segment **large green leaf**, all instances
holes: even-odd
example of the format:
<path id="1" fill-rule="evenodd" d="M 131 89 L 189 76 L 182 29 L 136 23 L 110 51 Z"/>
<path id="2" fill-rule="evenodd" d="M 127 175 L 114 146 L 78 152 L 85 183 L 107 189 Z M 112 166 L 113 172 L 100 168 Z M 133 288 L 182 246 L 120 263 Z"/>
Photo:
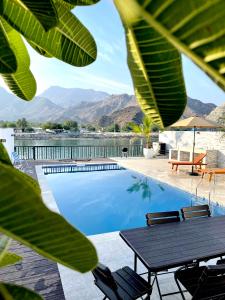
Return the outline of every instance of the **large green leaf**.
<path id="1" fill-rule="evenodd" d="M 3 235 L 0 239 L 0 268 L 3 267 L 14 264 L 18 262 L 23 258 L 13 253 L 11 253 L 7 251 L 10 244 L 10 240 L 8 237 L 4 236 Z"/>
<path id="2" fill-rule="evenodd" d="M 6 236 L 1 236 L 0 241 L 0 262 L 3 259 L 4 255 L 6 252 L 10 243 L 10 239 Z"/>
<path id="3" fill-rule="evenodd" d="M 22 259 L 22 257 L 15 254 L 16 253 L 6 252 L 0 261 L 0 268 L 15 264 L 21 261 Z"/>
<path id="4" fill-rule="evenodd" d="M 0 231 L 30 247 L 42 255 L 80 272 L 85 272 L 90 270 L 96 266 L 97 260 L 96 252 L 94 247 L 86 237 L 68 223 L 59 215 L 49 210 L 43 203 L 40 194 L 40 189 L 35 186 L 34 181 L 29 176 L 6 164 L 0 163 L 0 204 L 1 208 L 0 213 Z"/>
<path id="5" fill-rule="evenodd" d="M 26 6 L 34 15 L 42 25 L 46 31 L 52 28 L 57 25 L 58 21 L 58 18 L 57 11 L 52 0 L 21 0 Z"/>
<path id="6" fill-rule="evenodd" d="M 4 29 L 2 25 L 1 18 L 0 20 L 0 73 L 11 73 L 16 72 L 17 68 L 17 63 L 15 55 L 12 49 L 11 48 L 7 38 L 7 36 Z"/>
<path id="7" fill-rule="evenodd" d="M 12 165 L 12 163 L 9 157 L 8 153 L 2 143 L 0 141 L 0 162 L 10 165 Z"/>
<path id="8" fill-rule="evenodd" d="M 101 0 L 63 0 L 66 2 L 74 5 L 81 6 L 90 5 L 95 4 Z"/>
<path id="9" fill-rule="evenodd" d="M 153 122 L 161 127 L 165 127 L 175 122 L 182 114 L 186 105 L 187 100 L 182 71 L 181 62 L 181 58 L 179 53 L 174 46 L 173 46 L 150 25 L 141 17 L 137 19 L 133 17 L 133 11 L 127 2 L 122 0 L 115 0 L 118 9 L 125 28 L 128 53 L 128 64 L 133 80 L 136 97 L 142 109 L 147 116 L 153 120 Z"/>
<path id="10" fill-rule="evenodd" d="M 38 46 L 31 41 L 27 39 L 27 41 L 32 48 L 39 54 L 45 57 L 49 58 L 53 57 L 48 53 L 46 52 L 48 51 L 46 51 L 39 46 Z"/>
<path id="11" fill-rule="evenodd" d="M 18 0 L 2 0 L 4 4 L 3 16 L 11 25 L 28 39 L 51 55 L 67 63 L 77 66 L 84 66 L 90 64 L 96 59 L 97 51 L 95 42 L 90 33 L 75 16 L 58 2 L 56 6 L 58 14 L 59 22 L 57 26 L 47 32 L 45 32 L 41 25 L 30 11 L 25 9 Z"/>
<path id="12" fill-rule="evenodd" d="M 14 285 L 6 283 L 0 283 L 0 299 L 3 300 L 42 300 L 43 298 L 32 291 L 28 289 L 21 286 Z"/>
<path id="13" fill-rule="evenodd" d="M 169 0 L 161 1 L 126 0 L 127 8 L 133 11 L 132 18 L 129 17 L 130 21 L 133 22 L 141 17 L 151 26 L 152 26 L 175 47 L 181 52 L 185 54 L 190 58 L 204 71 L 225 91 L 225 0 L 188 0 L 171 1 Z"/>
<path id="14" fill-rule="evenodd" d="M 29 68 L 30 66 L 30 60 L 29 55 L 22 39 L 19 33 L 15 30 L 6 22 L 2 19 L 2 25 L 7 35 L 10 46 L 13 50 L 15 54 L 18 63 L 18 67 L 16 72 L 11 74 L 2 74 L 3 78 L 11 90 L 19 97 L 25 100 L 31 100 L 35 96 L 36 90 L 36 82 Z"/>

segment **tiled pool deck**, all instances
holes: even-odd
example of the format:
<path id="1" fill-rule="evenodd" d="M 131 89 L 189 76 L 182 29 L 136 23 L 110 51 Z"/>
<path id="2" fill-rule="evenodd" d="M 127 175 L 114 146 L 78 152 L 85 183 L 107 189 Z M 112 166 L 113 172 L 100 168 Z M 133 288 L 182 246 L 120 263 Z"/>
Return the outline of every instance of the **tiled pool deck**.
<path id="1" fill-rule="evenodd" d="M 187 191 L 195 194 L 197 186 L 198 195 L 208 199 L 210 191 L 211 199 L 222 204 L 225 204 L 224 197 L 224 176 L 216 177 L 216 183 L 209 183 L 207 177 L 203 180 L 198 177 L 189 176 L 183 168 L 179 173 L 172 172 L 168 164 L 168 160 L 164 159 L 159 159 L 147 160 L 138 158 L 136 159 L 126 159 L 113 159 L 125 167 L 139 172 Z M 102 263 L 106 264 L 113 270 L 122 266 L 127 265 L 131 267 L 133 266 L 133 254 L 119 236 L 118 232 L 114 232 L 89 237 L 96 247 L 98 253 L 99 259 Z M 89 273 L 82 275 L 58 264 L 61 279 L 66 300 L 72 300 L 76 299 L 83 300 L 97 300 L 103 298 L 101 292 L 93 285 L 93 277 L 91 273 Z M 37 174 L 42 190 L 45 203 L 52 209 L 57 211 L 57 207 L 55 204 L 54 198 L 48 185 L 40 165 L 36 167 Z M 160 285 L 162 288 L 163 292 L 170 292 L 176 289 L 173 278 L 173 275 L 168 275 L 160 277 Z M 159 299 L 159 298 L 155 285 L 151 299 L 153 300 Z M 172 296 L 165 299 L 172 300 L 181 299 L 180 295 Z M 143 266 L 139 265 L 139 271 L 143 271 Z"/>

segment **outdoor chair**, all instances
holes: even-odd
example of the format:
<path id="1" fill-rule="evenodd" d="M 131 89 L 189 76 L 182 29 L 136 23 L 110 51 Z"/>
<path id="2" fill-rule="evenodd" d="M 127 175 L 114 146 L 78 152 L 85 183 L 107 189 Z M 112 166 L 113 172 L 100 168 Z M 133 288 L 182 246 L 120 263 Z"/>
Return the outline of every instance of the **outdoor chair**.
<path id="1" fill-rule="evenodd" d="M 125 146 L 122 150 L 122 157 L 126 157 L 127 159 L 128 155 L 128 148 L 126 147 Z"/>
<path id="2" fill-rule="evenodd" d="M 197 206 L 183 207 L 181 210 L 181 212 L 183 220 L 186 220 L 194 218 L 205 217 L 210 217 L 211 215 L 211 213 L 208 205 L 201 205 Z"/>
<path id="3" fill-rule="evenodd" d="M 207 266 L 203 266 L 199 267 L 198 265 L 193 265 L 195 266 L 183 267 L 179 268 L 175 273 L 175 280 L 176 282 L 182 297 L 185 300 L 184 294 L 181 288 L 181 283 L 185 288 L 191 295 L 193 300 L 204 300 L 209 299 L 213 300 L 217 299 L 220 300 L 225 299 L 225 265 Z"/>
<path id="4" fill-rule="evenodd" d="M 92 271 L 95 279 L 94 283 L 102 292 L 106 296 L 102 299 L 119 300 L 132 300 L 140 298 L 144 300 L 143 296 L 150 296 L 152 292 L 152 286 L 145 280 L 135 272 L 127 266 L 120 269 L 112 273 L 109 268 L 104 265 L 99 263 L 97 267 Z"/>
<path id="5" fill-rule="evenodd" d="M 225 173 L 225 168 L 216 168 L 212 169 L 199 169 L 198 172 L 202 175 L 202 179 L 206 173 L 207 174 L 209 175 L 209 181 L 210 183 L 214 175 L 214 181 L 215 179 L 215 175 L 224 175 Z"/>
<path id="6" fill-rule="evenodd" d="M 25 161 L 20 158 L 17 152 L 12 152 L 11 156 L 13 161 L 14 166 L 18 169 L 22 171 L 24 171 L 25 165 L 26 164 Z"/>
<path id="7" fill-rule="evenodd" d="M 146 213 L 146 221 L 148 226 L 153 226 L 163 224 L 176 222 L 180 222 L 180 215 L 179 211 L 168 211 L 164 212 Z M 159 276 L 171 273 L 174 273 L 174 271 L 170 271 L 166 270 L 162 272 L 157 274 L 156 272 L 154 278 L 152 285 L 153 284 L 155 280 L 157 285 L 158 291 L 160 296 L 166 296 L 166 294 L 163 295 L 161 292 L 159 284 L 158 277 Z"/>
<path id="8" fill-rule="evenodd" d="M 165 212 L 161 212 L 151 213 L 147 213 L 146 216 L 147 225 L 150 226 L 162 224 L 175 222 L 179 222 L 180 220 L 179 211 L 169 211 Z"/>
<path id="9" fill-rule="evenodd" d="M 207 153 L 202 153 L 198 155 L 197 155 L 194 160 L 195 161 L 181 161 L 171 160 L 167 163 L 171 163 L 172 167 L 173 170 L 174 166 L 176 166 L 176 168 L 175 170 L 177 171 L 179 166 L 183 165 L 187 165 L 194 166 L 197 168 L 198 166 L 201 170 L 202 165 L 207 165 L 203 163 L 203 159 L 205 158 L 206 154 Z"/>
<path id="10" fill-rule="evenodd" d="M 30 168 L 26 160 L 22 160 L 19 156 L 17 152 L 12 152 L 11 157 L 12 158 L 14 167 L 23 172 L 26 173 L 32 174 L 32 170 L 30 170 Z"/>

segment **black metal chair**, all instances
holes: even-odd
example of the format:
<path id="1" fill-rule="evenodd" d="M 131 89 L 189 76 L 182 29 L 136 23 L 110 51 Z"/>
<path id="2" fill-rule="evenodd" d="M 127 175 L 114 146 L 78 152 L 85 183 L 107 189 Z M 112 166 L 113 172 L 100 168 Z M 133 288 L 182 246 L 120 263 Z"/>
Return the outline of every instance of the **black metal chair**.
<path id="1" fill-rule="evenodd" d="M 152 290 L 152 286 L 145 280 L 130 268 L 127 266 L 120 269 L 112 273 L 109 268 L 102 264 L 98 264 L 98 265 L 92 272 L 94 276 L 95 280 L 94 282 L 97 287 L 102 291 L 105 296 L 103 299 L 118 300 L 134 300 L 139 298 L 143 299 L 143 295 L 144 296 L 150 297 Z"/>
<path id="2" fill-rule="evenodd" d="M 182 218 L 185 220 L 191 219 L 193 218 L 206 217 L 210 217 L 211 215 L 211 213 L 208 205 L 198 205 L 200 206 L 195 206 L 185 207 L 181 209 Z"/>
<path id="3" fill-rule="evenodd" d="M 128 155 L 128 149 L 129 148 L 126 147 L 122 148 L 122 157 L 126 157 L 127 159 Z"/>
<path id="4" fill-rule="evenodd" d="M 185 298 L 182 290 L 180 284 L 181 283 L 191 295 L 193 300 L 204 300 L 208 299 L 212 300 L 220 300 L 225 299 L 225 265 L 209 266 L 202 266 L 194 265 L 196 266 L 183 267 L 179 269 L 175 272 L 175 279 L 181 294 L 183 300 L 185 300 Z"/>
<path id="5" fill-rule="evenodd" d="M 166 211 L 168 212 L 163 212 L 147 213 L 146 216 L 147 225 L 150 226 L 169 223 L 175 222 L 179 222 L 180 220 L 179 211 Z"/>
<path id="6" fill-rule="evenodd" d="M 164 212 L 146 213 L 146 221 L 148 226 L 152 226 L 169 223 L 180 222 L 180 215 L 179 211 L 168 211 Z M 166 271 L 157 274 L 156 272 L 154 275 L 154 279 L 152 285 L 153 284 L 155 279 L 160 297 L 160 299 L 164 296 L 170 295 L 168 294 L 162 294 L 160 288 L 159 284 L 158 277 L 159 276 L 171 273 L 175 273 L 172 271 L 164 270 Z M 169 294 L 172 295 L 173 293 L 171 293 Z M 176 292 L 174 293 L 174 294 L 178 293 Z"/>

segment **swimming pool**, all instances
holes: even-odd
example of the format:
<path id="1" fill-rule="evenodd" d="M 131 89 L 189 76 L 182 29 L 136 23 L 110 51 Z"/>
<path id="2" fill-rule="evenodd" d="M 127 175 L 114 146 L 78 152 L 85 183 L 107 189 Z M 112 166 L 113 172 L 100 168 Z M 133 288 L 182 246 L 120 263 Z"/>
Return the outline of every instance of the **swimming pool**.
<path id="1" fill-rule="evenodd" d="M 145 214 L 148 212 L 178 210 L 184 206 L 194 205 L 199 203 L 203 204 L 206 200 L 198 198 L 191 194 L 133 171 L 117 167 L 113 167 L 110 171 L 102 165 L 94 165 L 98 167 L 87 167 L 87 171 L 85 171 L 85 165 L 81 165 L 80 168 L 70 169 L 64 173 L 58 173 L 60 170 L 46 172 L 47 168 L 43 167 L 45 171 L 47 179 L 61 214 L 73 225 L 87 235 L 97 234 L 115 231 L 142 226 L 145 226 Z M 225 214 L 225 208 L 215 205 L 211 208 L 214 215 Z"/>

